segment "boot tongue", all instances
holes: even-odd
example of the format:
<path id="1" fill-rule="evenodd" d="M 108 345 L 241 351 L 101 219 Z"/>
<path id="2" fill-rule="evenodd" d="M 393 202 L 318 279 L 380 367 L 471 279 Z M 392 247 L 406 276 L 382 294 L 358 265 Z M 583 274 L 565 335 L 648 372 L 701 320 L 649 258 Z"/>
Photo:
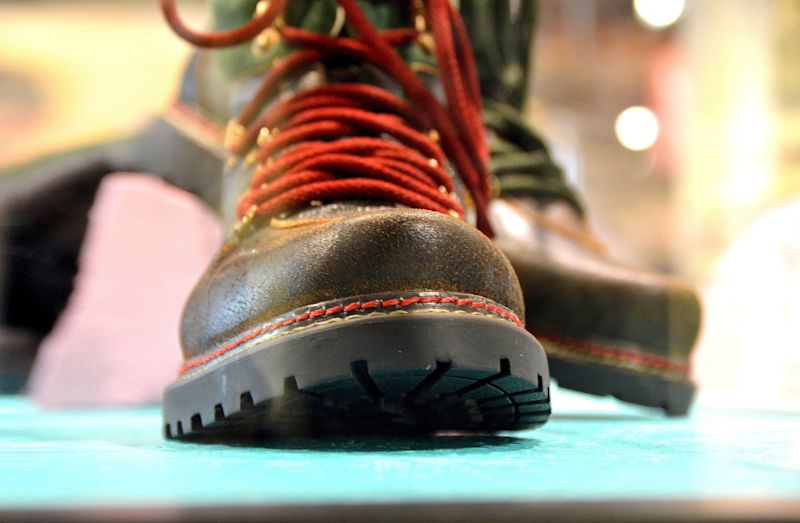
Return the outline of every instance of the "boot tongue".
<path id="1" fill-rule="evenodd" d="M 278 38 L 271 44 L 260 49 L 255 42 L 228 48 L 214 50 L 201 58 L 211 66 L 201 68 L 203 77 L 196 80 L 204 85 L 202 100 L 198 102 L 215 120 L 224 123 L 238 113 L 251 97 L 264 73 L 275 60 L 298 50 Z M 350 31 L 336 0 L 291 0 L 281 18 L 286 25 L 321 34 L 347 35 Z M 326 78 L 319 77 L 320 69 L 316 67 L 293 84 L 283 87 L 290 90 L 315 87 L 324 81 L 343 82 L 355 81 L 379 85 L 398 94 L 394 85 L 386 83 L 384 76 L 373 66 L 347 68 L 347 63 L 337 63 L 337 69 Z M 408 4 L 391 0 L 359 0 L 359 7 L 378 30 L 407 27 L 415 20 Z M 243 26 L 255 16 L 259 0 L 210 0 L 213 31 L 225 31 Z M 434 56 L 417 44 L 396 50 L 420 74 L 420 78 L 441 101 L 444 95 L 437 75 L 429 72 L 437 70 Z"/>
<path id="2" fill-rule="evenodd" d="M 343 15 L 339 10 L 336 0 L 293 0 L 288 3 L 283 19 L 287 25 L 322 34 L 330 34 L 340 23 L 339 17 Z M 281 41 L 261 52 L 253 53 L 253 45 L 245 44 L 216 52 L 216 62 L 223 75 L 230 79 L 252 70 L 266 68 L 276 59 L 293 51 Z M 212 25 L 215 31 L 222 31 L 237 28 L 249 22 L 254 16 L 258 0 L 211 0 Z M 400 2 L 381 0 L 359 0 L 359 5 L 364 13 L 378 30 L 408 26 L 410 18 L 408 7 Z M 343 32 L 348 31 L 345 25 Z"/>

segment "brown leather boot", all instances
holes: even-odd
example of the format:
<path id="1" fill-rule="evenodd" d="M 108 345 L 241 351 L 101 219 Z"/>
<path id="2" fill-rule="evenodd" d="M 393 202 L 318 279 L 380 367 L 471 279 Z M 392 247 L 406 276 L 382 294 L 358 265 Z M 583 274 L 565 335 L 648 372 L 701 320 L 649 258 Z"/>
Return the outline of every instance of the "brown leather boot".
<path id="1" fill-rule="evenodd" d="M 542 425 L 550 415 L 548 366 L 542 347 L 524 328 L 522 293 L 509 261 L 487 237 L 488 159 L 469 47 L 457 14 L 447 0 L 419 2 L 286 1 L 212 1 L 217 33 L 199 34 L 183 26 L 171 1 L 162 2 L 167 20 L 184 39 L 203 47 L 228 47 L 213 65 L 226 80 L 223 97 L 235 107 L 229 129 L 226 187 L 242 186 L 234 231 L 194 290 L 186 306 L 181 331 L 185 363 L 163 398 L 166 437 L 237 438 L 282 434 L 519 429 Z"/>
<path id="2" fill-rule="evenodd" d="M 498 178 L 499 198 L 492 208 L 497 243 L 509 258 L 520 279 L 526 303 L 526 325 L 542 343 L 550 360 L 552 374 L 560 386 L 598 395 L 610 395 L 631 403 L 662 408 L 670 415 L 686 414 L 695 390 L 690 378 L 689 357 L 699 330 L 701 308 L 695 291 L 677 279 L 614 261 L 590 230 L 582 203 L 552 159 L 544 142 L 524 119 L 522 107 L 528 93 L 530 45 L 536 18 L 536 1 L 462 0 L 459 5 L 475 50 L 484 101 L 484 113 L 492 150 L 491 171 Z"/>

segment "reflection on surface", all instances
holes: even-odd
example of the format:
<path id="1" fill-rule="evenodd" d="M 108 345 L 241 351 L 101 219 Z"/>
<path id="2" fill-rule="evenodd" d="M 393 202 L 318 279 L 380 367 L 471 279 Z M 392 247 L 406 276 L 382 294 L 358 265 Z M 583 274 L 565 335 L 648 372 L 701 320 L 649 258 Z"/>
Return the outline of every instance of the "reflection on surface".
<path id="1" fill-rule="evenodd" d="M 800 425 L 795 417 L 709 408 L 701 403 L 690 418 L 678 419 L 653 416 L 648 420 L 636 419 L 599 399 L 591 411 L 584 408 L 591 399 L 574 397 L 563 392 L 553 398 L 563 414 L 539 430 L 495 436 L 463 435 L 372 441 L 355 437 L 324 442 L 253 447 L 190 444 L 166 441 L 160 433 L 161 415 L 158 409 L 41 412 L 22 399 L 0 399 L 0 483 L 4 504 L 41 507 L 110 504 L 133 506 L 143 503 L 213 504 L 363 502 L 480 501 L 606 499 L 687 499 L 755 497 L 770 499 L 796 495 L 800 488 Z"/>
<path id="2" fill-rule="evenodd" d="M 534 448 L 538 443 L 536 439 L 518 437 L 503 435 L 461 433 L 463 434 L 437 434 L 425 436 L 391 437 L 339 437 L 331 439 L 327 438 L 275 438 L 267 440 L 254 440 L 250 442 L 220 443 L 225 446 L 245 448 L 257 448 L 322 452 L 367 453 L 386 453 L 416 451 L 429 451 L 475 449 L 485 451 L 510 451 Z"/>

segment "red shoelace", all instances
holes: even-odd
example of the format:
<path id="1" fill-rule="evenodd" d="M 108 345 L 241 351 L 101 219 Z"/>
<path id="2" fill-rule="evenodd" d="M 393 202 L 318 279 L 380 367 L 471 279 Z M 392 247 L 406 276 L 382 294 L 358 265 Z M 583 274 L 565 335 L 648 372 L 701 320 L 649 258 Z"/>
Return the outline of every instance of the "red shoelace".
<path id="1" fill-rule="evenodd" d="M 439 74 L 446 96 L 446 107 L 440 103 L 393 48 L 413 44 L 421 34 L 411 27 L 377 31 L 353 0 L 337 0 L 355 37 L 333 37 L 277 23 L 289 0 L 272 0 L 267 9 L 244 26 L 225 32 L 201 33 L 188 28 L 176 13 L 175 0 L 162 0 L 161 7 L 167 22 L 180 37 L 196 46 L 209 48 L 230 47 L 253 40 L 266 29 L 277 31 L 285 42 L 299 48 L 285 58 L 275 61 L 254 95 L 234 121 L 245 130 L 240 139 L 230 146 L 231 153 L 240 157 L 254 146 L 259 163 L 249 188 L 242 197 L 236 210 L 240 218 L 264 219 L 317 202 L 356 199 L 382 200 L 463 217 L 465 212 L 453 194 L 454 185 L 446 169 L 449 159 L 474 201 L 478 228 L 489 236 L 492 232 L 486 214 L 489 197 L 488 156 L 480 110 L 480 96 L 477 73 L 467 35 L 458 13 L 447 0 L 423 0 L 435 46 Z M 377 86 L 360 83 L 338 83 L 305 90 L 264 110 L 265 105 L 276 96 L 281 79 L 304 67 L 336 55 L 343 55 L 375 65 L 393 78 L 406 94 L 408 102 Z"/>

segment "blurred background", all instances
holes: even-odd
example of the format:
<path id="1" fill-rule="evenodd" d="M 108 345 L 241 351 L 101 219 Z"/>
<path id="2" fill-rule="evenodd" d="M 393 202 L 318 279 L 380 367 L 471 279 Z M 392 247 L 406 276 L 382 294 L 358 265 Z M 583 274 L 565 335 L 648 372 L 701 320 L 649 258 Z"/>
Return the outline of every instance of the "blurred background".
<path id="1" fill-rule="evenodd" d="M 800 0 L 541 0 L 529 105 L 530 117 L 550 143 L 572 182 L 581 188 L 593 227 L 618 259 L 682 276 L 702 289 L 706 310 L 704 330 L 695 359 L 695 373 L 706 394 L 762 407 L 800 410 L 800 42 Z M 132 132 L 170 101 L 190 49 L 164 26 L 155 0 L 0 0 L 0 167 L 25 161 L 38 155 Z M 180 9 L 195 27 L 203 25 L 203 1 L 182 0 Z"/>

